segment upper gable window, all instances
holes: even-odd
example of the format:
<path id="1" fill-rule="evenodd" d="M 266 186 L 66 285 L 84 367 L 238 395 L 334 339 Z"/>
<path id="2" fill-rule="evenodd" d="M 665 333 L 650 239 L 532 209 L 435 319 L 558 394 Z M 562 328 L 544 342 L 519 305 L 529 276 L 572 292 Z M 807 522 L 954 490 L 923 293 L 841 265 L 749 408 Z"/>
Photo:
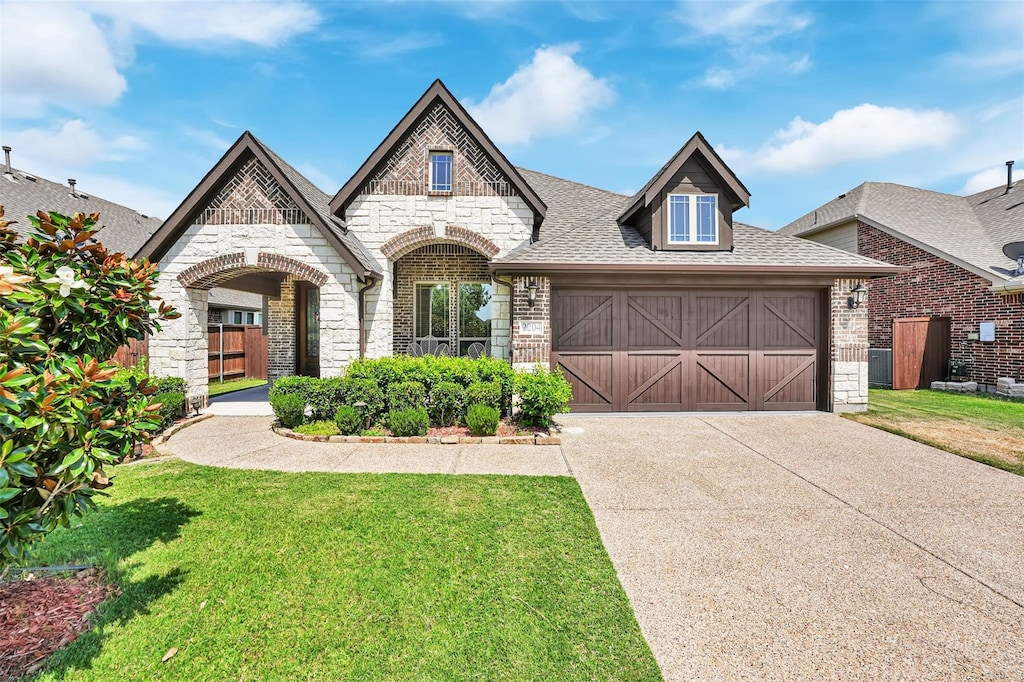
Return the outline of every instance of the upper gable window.
<path id="1" fill-rule="evenodd" d="M 430 192 L 452 192 L 452 170 L 453 156 L 451 152 L 431 152 L 430 157 Z"/>
<path id="2" fill-rule="evenodd" d="M 719 240 L 717 194 L 669 194 L 668 199 L 668 244 L 717 244 Z"/>

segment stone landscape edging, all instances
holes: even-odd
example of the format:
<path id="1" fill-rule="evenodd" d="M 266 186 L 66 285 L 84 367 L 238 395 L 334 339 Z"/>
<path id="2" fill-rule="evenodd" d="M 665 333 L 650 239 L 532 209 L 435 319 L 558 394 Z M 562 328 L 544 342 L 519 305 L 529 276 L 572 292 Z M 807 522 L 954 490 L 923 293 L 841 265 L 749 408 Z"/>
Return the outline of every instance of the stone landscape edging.
<path id="1" fill-rule="evenodd" d="M 540 433 L 528 436 L 419 436 L 406 437 L 384 436 L 350 436 L 336 435 L 330 436 L 301 434 L 274 423 L 271 428 L 276 434 L 289 438 L 309 442 L 329 443 L 414 444 L 461 445 L 476 444 L 509 445 L 561 445 L 560 436 Z"/>

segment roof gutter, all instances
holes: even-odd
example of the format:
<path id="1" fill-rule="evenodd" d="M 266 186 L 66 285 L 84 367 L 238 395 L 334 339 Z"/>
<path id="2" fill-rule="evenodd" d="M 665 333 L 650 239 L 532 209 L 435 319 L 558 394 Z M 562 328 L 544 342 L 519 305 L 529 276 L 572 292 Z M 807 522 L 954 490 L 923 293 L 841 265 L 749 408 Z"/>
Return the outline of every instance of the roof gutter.
<path id="1" fill-rule="evenodd" d="M 371 277 L 367 279 L 366 284 L 358 290 L 358 308 L 359 358 L 364 359 L 366 350 L 365 325 L 365 295 L 367 291 L 375 286 L 380 280 Z"/>
<path id="2" fill-rule="evenodd" d="M 1024 293 L 1024 281 L 1018 282 L 1007 282 L 1003 284 L 994 284 L 989 289 L 989 291 L 996 294 L 1009 295 L 1017 293 Z"/>
<path id="3" fill-rule="evenodd" d="M 564 273 L 610 273 L 685 274 L 689 273 L 700 274 L 747 275 L 774 274 L 836 275 L 874 277 L 893 275 L 907 272 L 909 267 L 890 265 L 868 266 L 804 266 L 782 265 L 757 265 L 756 269 L 742 270 L 736 265 L 706 264 L 634 264 L 612 263 L 608 264 L 582 263 L 538 263 L 492 262 L 489 266 L 492 273 L 499 274 Z"/>

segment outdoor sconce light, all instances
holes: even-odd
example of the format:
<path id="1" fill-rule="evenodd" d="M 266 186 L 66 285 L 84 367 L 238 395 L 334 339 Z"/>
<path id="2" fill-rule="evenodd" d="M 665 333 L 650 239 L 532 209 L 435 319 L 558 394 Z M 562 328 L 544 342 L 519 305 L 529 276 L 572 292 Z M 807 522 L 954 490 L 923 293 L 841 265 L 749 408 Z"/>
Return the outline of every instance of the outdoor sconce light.
<path id="1" fill-rule="evenodd" d="M 202 398 L 199 396 L 195 396 L 190 399 L 190 407 L 194 412 L 194 416 L 198 417 L 199 413 L 202 403 Z"/>
<path id="2" fill-rule="evenodd" d="M 539 288 L 538 284 L 535 280 L 531 280 L 527 285 L 527 289 L 528 303 L 530 308 L 534 307 L 536 300 L 537 292 Z"/>
<path id="3" fill-rule="evenodd" d="M 867 290 L 862 283 L 858 283 L 851 291 L 848 300 L 848 307 L 851 309 L 857 309 L 863 303 Z"/>

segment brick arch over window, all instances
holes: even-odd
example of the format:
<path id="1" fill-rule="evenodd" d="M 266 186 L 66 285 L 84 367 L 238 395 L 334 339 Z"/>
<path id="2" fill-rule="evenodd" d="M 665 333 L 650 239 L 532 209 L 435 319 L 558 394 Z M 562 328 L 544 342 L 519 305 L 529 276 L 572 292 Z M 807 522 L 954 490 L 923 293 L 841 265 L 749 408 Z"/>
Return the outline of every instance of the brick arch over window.
<path id="1" fill-rule="evenodd" d="M 244 251 L 215 257 L 192 266 L 180 273 L 177 278 L 180 284 L 187 288 L 209 290 L 229 280 L 242 275 L 271 272 L 283 272 L 312 283 L 317 286 L 322 286 L 328 281 L 328 275 L 300 261 L 278 254 L 259 252 L 254 265 L 248 262 Z"/>
<path id="2" fill-rule="evenodd" d="M 412 229 L 397 235 L 381 246 L 381 252 L 388 259 L 393 261 L 424 245 L 435 243 L 453 243 L 468 247 L 484 255 L 489 259 L 499 254 L 500 248 L 490 240 L 478 233 L 464 227 L 448 225 L 445 229 L 445 233 L 443 237 L 436 235 L 433 228 L 424 226 Z"/>

